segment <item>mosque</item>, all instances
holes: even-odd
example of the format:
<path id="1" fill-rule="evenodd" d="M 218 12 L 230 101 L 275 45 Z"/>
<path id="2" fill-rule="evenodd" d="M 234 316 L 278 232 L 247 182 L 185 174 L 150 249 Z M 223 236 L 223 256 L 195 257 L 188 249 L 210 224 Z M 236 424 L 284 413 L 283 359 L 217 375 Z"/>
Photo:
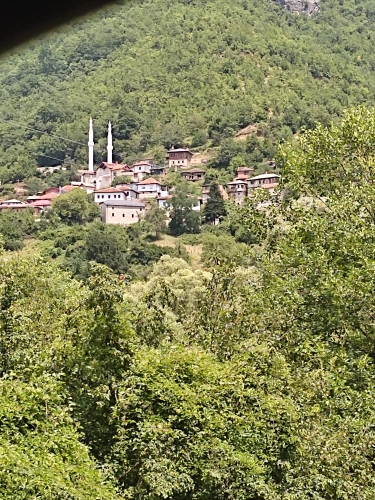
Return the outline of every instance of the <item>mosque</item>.
<path id="1" fill-rule="evenodd" d="M 125 164 L 113 163 L 113 142 L 111 121 L 108 125 L 107 144 L 107 161 L 100 164 L 95 171 L 94 166 L 94 135 L 92 118 L 90 118 L 89 127 L 88 152 L 88 169 L 78 171 L 81 175 L 81 182 L 76 183 L 72 182 L 72 185 L 78 185 L 86 190 L 87 193 L 91 193 L 99 189 L 109 188 L 117 175 L 125 176 L 129 176 L 129 181 L 132 180 L 134 174 L 131 168 Z"/>

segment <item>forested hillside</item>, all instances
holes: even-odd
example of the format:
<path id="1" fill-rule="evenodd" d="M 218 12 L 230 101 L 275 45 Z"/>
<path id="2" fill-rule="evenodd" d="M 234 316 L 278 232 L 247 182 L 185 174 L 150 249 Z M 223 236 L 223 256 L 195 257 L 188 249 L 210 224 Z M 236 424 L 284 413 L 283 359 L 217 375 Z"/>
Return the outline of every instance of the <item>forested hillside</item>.
<path id="1" fill-rule="evenodd" d="M 180 143 L 202 148 L 217 147 L 236 135 L 238 131 L 250 125 L 250 131 L 264 137 L 261 156 L 251 142 L 246 146 L 244 141 L 237 149 L 230 143 L 232 155 L 243 154 L 248 163 L 258 163 L 275 155 L 275 146 L 280 140 L 289 139 L 303 127 L 313 127 L 316 120 L 326 123 L 340 115 L 344 107 L 357 103 L 373 103 L 375 94 L 375 72 L 374 35 L 375 4 L 373 0 L 322 1 L 320 13 L 312 17 L 298 16 L 267 0 L 133 0 L 118 3 L 85 20 L 78 21 L 2 58 L 0 66 L 0 177 L 2 181 L 13 181 L 30 175 L 36 164 L 52 164 L 65 159 L 85 164 L 88 116 L 94 116 L 96 137 L 99 141 L 97 161 L 104 152 L 104 137 L 107 120 L 111 119 L 114 125 L 116 155 L 118 159 L 134 159 L 147 152 L 162 156 L 162 147 Z M 68 143 L 59 137 L 71 139 Z"/>

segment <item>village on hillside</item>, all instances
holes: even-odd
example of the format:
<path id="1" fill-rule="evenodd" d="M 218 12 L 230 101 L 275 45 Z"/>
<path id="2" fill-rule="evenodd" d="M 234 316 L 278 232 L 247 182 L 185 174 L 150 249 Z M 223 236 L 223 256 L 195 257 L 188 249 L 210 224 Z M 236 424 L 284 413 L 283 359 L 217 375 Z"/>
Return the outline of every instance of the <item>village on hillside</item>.
<path id="1" fill-rule="evenodd" d="M 95 203 L 99 206 L 101 218 L 104 223 L 125 226 L 138 222 L 150 206 L 150 201 L 154 200 L 159 207 L 168 211 L 169 202 L 173 196 L 174 187 L 169 185 L 165 181 L 165 176 L 171 172 L 178 172 L 185 181 L 194 183 L 198 182 L 202 183 L 201 192 L 192 206 L 192 210 L 200 212 L 210 196 L 210 184 L 205 182 L 206 170 L 192 161 L 194 154 L 187 148 L 172 148 L 168 151 L 164 165 L 155 165 L 152 159 L 142 160 L 129 165 L 113 162 L 113 143 L 111 122 L 108 124 L 107 147 L 107 161 L 102 162 L 98 165 L 94 165 L 94 150 L 95 146 L 94 137 L 93 122 L 90 118 L 89 127 L 88 152 L 88 168 L 77 170 L 81 180 L 59 187 L 50 187 L 32 196 L 28 196 L 26 200 L 12 199 L 0 201 L 0 211 L 5 210 L 19 211 L 32 208 L 36 216 L 42 214 L 52 206 L 52 200 L 62 194 L 67 193 L 75 189 L 83 189 L 88 194 L 93 194 Z M 219 184 L 219 190 L 223 200 L 230 200 L 239 205 L 243 204 L 246 198 L 251 197 L 256 189 L 265 189 L 273 196 L 280 180 L 280 175 L 274 172 L 253 176 L 254 169 L 246 166 L 242 166 L 237 169 L 237 174 L 232 181 L 225 185 Z M 43 172 L 44 166 L 37 169 Z M 55 170 L 63 167 L 51 167 Z"/>

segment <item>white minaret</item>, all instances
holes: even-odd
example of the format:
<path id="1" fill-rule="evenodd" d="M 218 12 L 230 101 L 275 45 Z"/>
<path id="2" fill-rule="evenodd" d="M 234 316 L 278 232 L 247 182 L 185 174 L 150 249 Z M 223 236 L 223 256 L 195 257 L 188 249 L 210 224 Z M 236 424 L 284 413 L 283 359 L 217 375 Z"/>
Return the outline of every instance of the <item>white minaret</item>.
<path id="1" fill-rule="evenodd" d="M 112 136 L 111 123 L 109 120 L 108 129 L 107 150 L 107 161 L 108 163 L 112 163 L 112 153 L 113 149 Z"/>
<path id="2" fill-rule="evenodd" d="M 94 143 L 93 124 L 92 119 L 90 116 L 89 129 L 89 138 L 88 142 L 89 154 L 88 167 L 88 171 L 93 172 L 94 170 Z"/>

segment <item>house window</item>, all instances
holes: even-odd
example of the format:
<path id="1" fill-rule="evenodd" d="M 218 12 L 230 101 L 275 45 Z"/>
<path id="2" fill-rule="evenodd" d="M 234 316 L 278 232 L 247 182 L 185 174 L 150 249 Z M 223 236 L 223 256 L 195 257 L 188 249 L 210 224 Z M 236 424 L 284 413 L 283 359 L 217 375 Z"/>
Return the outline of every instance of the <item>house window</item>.
<path id="1" fill-rule="evenodd" d="M 108 199 L 112 198 L 111 197 L 111 195 L 108 195 Z"/>
<path id="2" fill-rule="evenodd" d="M 134 218 L 135 214 L 134 216 L 134 212 L 132 215 L 132 218 Z"/>
<path id="3" fill-rule="evenodd" d="M 104 199 L 104 195 L 100 196 L 103 198 L 101 199 Z"/>
<path id="4" fill-rule="evenodd" d="M 112 217 L 113 216 L 116 214 L 112 213 Z"/>
<path id="5" fill-rule="evenodd" d="M 122 217 L 125 217 L 125 214 L 123 212 Z"/>

